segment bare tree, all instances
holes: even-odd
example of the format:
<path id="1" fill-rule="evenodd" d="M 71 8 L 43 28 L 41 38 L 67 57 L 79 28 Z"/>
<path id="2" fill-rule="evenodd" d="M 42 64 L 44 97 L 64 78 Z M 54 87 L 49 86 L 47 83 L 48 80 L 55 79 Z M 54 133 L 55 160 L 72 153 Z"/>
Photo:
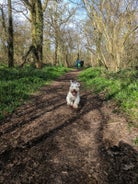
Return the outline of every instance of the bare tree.
<path id="1" fill-rule="evenodd" d="M 59 64 L 59 58 L 62 58 L 62 60 L 66 60 L 67 61 L 67 56 L 65 53 L 65 47 L 67 50 L 67 46 L 66 48 L 65 45 L 67 42 L 67 41 L 64 36 L 67 28 L 68 27 L 67 24 L 70 24 L 71 19 L 75 12 L 75 9 L 70 10 L 69 8 L 69 4 L 67 3 L 62 3 L 64 4 L 58 3 L 54 3 L 52 2 L 48 7 L 45 15 L 46 19 L 45 17 L 46 28 L 49 27 L 49 29 L 51 40 L 53 40 L 54 48 L 55 52 L 54 53 L 54 64 L 57 65 Z M 65 55 L 65 58 L 63 58 L 63 51 Z M 65 64 L 69 65 L 67 63 Z"/>
<path id="2" fill-rule="evenodd" d="M 22 0 L 29 10 L 30 12 L 31 26 L 32 44 L 27 52 L 24 57 L 24 61 L 25 61 L 27 57 L 30 53 L 31 51 L 33 54 L 34 62 L 36 63 L 36 67 L 39 68 L 41 68 L 42 64 L 43 56 L 42 50 L 43 52 L 42 46 L 43 48 L 43 7 L 41 1 L 42 0 Z M 44 5 L 47 6 L 48 0 L 46 0 Z"/>
<path id="3" fill-rule="evenodd" d="M 13 37 L 13 22 L 12 13 L 12 9 L 11 0 L 8 0 L 8 63 L 9 67 L 13 67 L 14 65 L 14 52 Z"/>
<path id="4" fill-rule="evenodd" d="M 136 38 L 135 35 L 135 31 L 137 30 L 137 27 L 135 23 L 136 14 L 136 10 L 134 5 L 136 2 L 135 0 L 131 1 L 119 0 L 114 0 L 108 1 L 102 0 L 98 1 L 94 0 L 89 1 L 83 0 L 83 2 L 87 11 L 89 18 L 89 24 L 87 24 L 87 29 L 86 27 L 85 32 L 87 35 L 88 41 L 87 46 L 94 54 L 96 57 L 98 62 L 102 64 L 108 69 L 115 70 L 115 71 L 119 70 L 122 66 L 123 57 L 126 55 L 126 44 L 128 40 L 129 39 L 134 37 L 134 38 L 135 39 L 131 39 L 133 43 Z"/>
<path id="5" fill-rule="evenodd" d="M 1 57 L 7 58 L 7 54 L 5 54 L 5 53 L 9 53 L 7 51 L 7 28 L 5 15 L 4 10 L 4 5 L 2 4 L 0 5 L 1 19 L 0 17 L 1 27 L 0 35 L 1 41 L 1 50 L 4 51 L 1 53 Z M 4 56 L 2 56 L 2 53 L 4 53 L 4 54 Z M 8 59 L 3 59 L 6 60 Z"/>
<path id="6" fill-rule="evenodd" d="M 1 20 L 1 27 L 2 25 L 1 39 L 4 51 L 4 54 L 7 55 L 8 61 L 8 65 L 9 67 L 13 67 L 14 65 L 14 51 L 13 34 L 13 24 L 12 9 L 11 0 L 8 0 L 8 5 L 7 3 L 5 4 L 0 4 Z M 4 8 L 7 8 L 7 12 L 8 16 L 6 18 L 6 13 L 4 12 Z"/>
<path id="7" fill-rule="evenodd" d="M 23 61 L 21 61 L 21 55 L 23 55 L 24 51 L 24 47 L 25 49 L 28 45 L 28 41 L 30 41 L 30 36 L 28 33 L 30 29 L 30 27 L 27 21 L 24 20 L 22 15 L 21 14 L 21 13 L 25 15 L 25 13 L 24 11 L 26 10 L 23 5 L 15 0 L 13 0 L 12 3 L 12 5 L 8 7 L 8 6 L 10 2 L 4 2 L 0 4 L 0 40 L 1 38 L 0 47 L 1 47 L 0 52 L 1 50 L 0 55 L 2 59 L 2 62 L 7 63 L 8 60 L 8 65 L 11 67 L 12 64 L 10 63 L 12 59 L 11 60 L 11 56 L 13 51 L 14 59 L 14 64 L 16 63 L 18 64 Z M 14 39 L 11 37 L 15 36 L 14 37 Z M 14 44 L 13 42 L 12 44 L 13 41 L 14 40 Z M 9 56 L 9 60 L 8 58 Z"/>

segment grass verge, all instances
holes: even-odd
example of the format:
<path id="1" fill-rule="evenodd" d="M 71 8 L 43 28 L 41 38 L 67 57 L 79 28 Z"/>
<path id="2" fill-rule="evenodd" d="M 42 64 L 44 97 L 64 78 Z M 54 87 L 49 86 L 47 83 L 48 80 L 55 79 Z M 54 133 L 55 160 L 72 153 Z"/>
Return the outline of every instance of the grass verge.
<path id="1" fill-rule="evenodd" d="M 94 92 L 97 93 L 104 93 L 105 99 L 106 100 L 114 100 L 118 106 L 120 110 L 124 111 L 130 119 L 134 122 L 135 122 L 135 126 L 138 126 L 138 82 L 137 77 L 138 79 L 138 73 L 136 70 L 132 70 L 128 69 L 129 70 L 123 70 L 116 73 L 110 72 L 102 68 L 89 68 L 79 74 L 79 79 L 84 82 L 86 86 Z"/>
<path id="2" fill-rule="evenodd" d="M 29 66 L 25 66 L 27 67 L 21 69 L 17 68 L 14 68 L 10 69 L 4 66 L 0 66 L 0 119 L 2 119 L 7 115 L 12 112 L 17 107 L 23 103 L 24 101 L 28 99 L 31 94 L 37 90 L 43 85 L 44 85 L 58 77 L 67 71 L 67 69 L 63 67 L 48 67 L 48 66 L 41 69 L 35 69 Z"/>

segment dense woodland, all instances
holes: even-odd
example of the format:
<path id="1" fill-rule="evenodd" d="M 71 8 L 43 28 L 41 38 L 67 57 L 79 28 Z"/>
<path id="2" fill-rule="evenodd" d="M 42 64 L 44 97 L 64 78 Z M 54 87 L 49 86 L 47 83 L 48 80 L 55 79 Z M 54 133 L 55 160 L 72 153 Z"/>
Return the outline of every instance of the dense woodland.
<path id="1" fill-rule="evenodd" d="M 109 70 L 116 71 L 130 67 L 134 67 L 137 65 L 138 57 L 138 25 L 137 27 L 138 19 L 138 14 L 137 10 L 138 4 L 138 0 L 112 0 L 108 1 L 104 0 L 65 0 L 11 0 L 0 0 L 0 64 L 5 64 L 10 67 L 17 66 L 23 67 L 22 66 L 27 63 L 35 65 L 37 68 L 41 68 L 43 64 L 58 65 L 63 65 L 68 67 L 73 66 L 76 59 L 79 56 L 81 60 L 84 60 L 86 66 L 103 66 Z"/>

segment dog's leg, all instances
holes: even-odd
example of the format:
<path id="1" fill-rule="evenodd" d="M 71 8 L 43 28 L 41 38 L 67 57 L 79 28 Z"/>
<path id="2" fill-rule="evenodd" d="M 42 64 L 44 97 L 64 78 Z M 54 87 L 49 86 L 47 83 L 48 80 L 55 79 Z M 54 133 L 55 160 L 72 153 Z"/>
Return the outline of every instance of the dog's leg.
<path id="1" fill-rule="evenodd" d="M 66 98 L 67 104 L 68 105 L 73 106 L 73 100 L 72 102 L 70 98 L 68 94 Z"/>
<path id="2" fill-rule="evenodd" d="M 78 95 L 74 102 L 73 107 L 74 108 L 76 108 L 77 110 L 80 100 L 80 99 L 79 95 Z"/>

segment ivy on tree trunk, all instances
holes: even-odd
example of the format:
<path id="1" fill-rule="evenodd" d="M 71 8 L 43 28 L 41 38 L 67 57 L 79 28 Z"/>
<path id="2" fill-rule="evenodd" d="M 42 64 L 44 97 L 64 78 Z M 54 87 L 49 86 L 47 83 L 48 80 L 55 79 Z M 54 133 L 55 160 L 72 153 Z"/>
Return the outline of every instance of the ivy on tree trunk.
<path id="1" fill-rule="evenodd" d="M 30 11 L 31 21 L 31 28 L 32 42 L 32 46 L 30 47 L 34 48 L 32 50 L 33 55 L 33 59 L 35 63 L 37 68 L 41 68 L 43 60 L 43 9 L 42 5 L 41 0 L 35 0 L 27 1 L 29 0 L 24 0 L 24 1 L 26 5 Z"/>

